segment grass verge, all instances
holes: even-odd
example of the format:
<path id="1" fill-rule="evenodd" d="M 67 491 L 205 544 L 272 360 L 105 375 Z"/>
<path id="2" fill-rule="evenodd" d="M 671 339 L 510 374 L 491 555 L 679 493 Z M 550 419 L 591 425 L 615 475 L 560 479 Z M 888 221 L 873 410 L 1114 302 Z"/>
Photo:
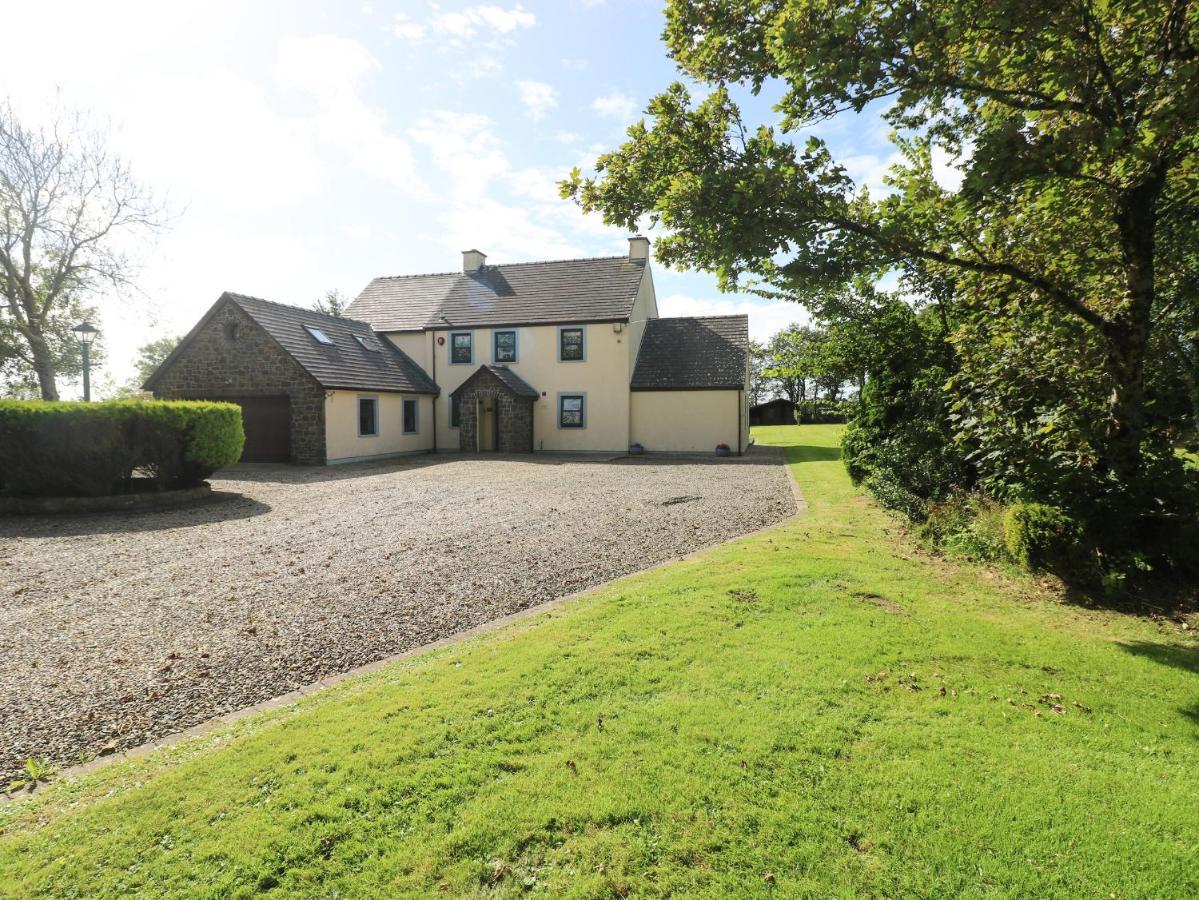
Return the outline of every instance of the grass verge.
<path id="1" fill-rule="evenodd" d="M 246 896 L 265 891 L 320 896 L 552 893 L 574 895 L 865 895 L 1194 896 L 1199 893 L 1199 704 L 1196 697 L 1199 650 L 1174 624 L 1059 605 L 1021 579 L 922 555 L 891 518 L 851 488 L 840 463 L 834 426 L 760 428 L 758 440 L 783 445 L 811 508 L 805 516 L 674 565 L 619 581 L 549 614 L 385 669 L 307 700 L 138 761 L 122 763 L 0 809 L 2 892 L 14 896 Z"/>

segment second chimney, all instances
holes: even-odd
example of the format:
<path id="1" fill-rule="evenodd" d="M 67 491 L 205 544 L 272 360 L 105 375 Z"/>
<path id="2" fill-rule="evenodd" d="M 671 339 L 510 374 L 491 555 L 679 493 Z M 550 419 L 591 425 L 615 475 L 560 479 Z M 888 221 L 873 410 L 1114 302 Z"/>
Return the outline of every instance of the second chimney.
<path id="1" fill-rule="evenodd" d="M 635 235 L 629 238 L 629 260 L 635 260 L 648 259 L 649 253 L 650 243 L 649 239 L 639 235 Z"/>
<path id="2" fill-rule="evenodd" d="M 485 265 L 486 255 L 480 251 L 474 249 L 463 251 L 463 272 L 468 273 L 477 271 Z"/>

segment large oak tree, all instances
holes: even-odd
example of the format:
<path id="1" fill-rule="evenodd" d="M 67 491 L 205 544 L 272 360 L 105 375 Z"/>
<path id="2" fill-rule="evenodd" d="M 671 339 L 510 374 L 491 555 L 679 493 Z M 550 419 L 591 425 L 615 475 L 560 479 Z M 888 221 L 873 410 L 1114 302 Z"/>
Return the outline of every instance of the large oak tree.
<path id="1" fill-rule="evenodd" d="M 666 41 L 681 70 L 714 89 L 698 103 L 680 83 L 655 97 L 623 146 L 599 158 L 596 177 L 571 176 L 563 191 L 610 221 L 630 228 L 645 217 L 666 228 L 657 250 L 663 261 L 714 270 L 728 287 L 746 274 L 785 294 L 809 300 L 858 276 L 907 267 L 944 272 L 970 290 L 1021 298 L 1079 323 L 1082 339 L 1101 348 L 1106 429 L 1102 465 L 1125 484 L 1139 478 L 1152 425 L 1146 413 L 1145 371 L 1155 327 L 1181 308 L 1194 308 L 1199 276 L 1196 230 L 1199 214 L 1199 10 L 1188 0 L 1074 0 L 1067 2 L 944 0 L 674 0 L 668 4 Z M 884 106 L 906 158 L 888 196 L 873 199 L 857 188 L 821 141 L 797 139 L 804 128 L 873 103 Z M 782 90 L 776 121 L 759 126 L 745 121 L 734 96 L 738 88 Z M 933 178 L 933 148 L 966 160 L 960 190 L 946 190 Z"/>

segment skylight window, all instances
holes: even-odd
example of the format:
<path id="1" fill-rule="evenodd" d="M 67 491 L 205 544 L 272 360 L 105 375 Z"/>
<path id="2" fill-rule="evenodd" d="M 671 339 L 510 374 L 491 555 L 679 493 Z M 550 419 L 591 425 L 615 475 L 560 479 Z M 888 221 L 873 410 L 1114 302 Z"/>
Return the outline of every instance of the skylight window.
<path id="1" fill-rule="evenodd" d="M 372 352 L 381 352 L 381 347 L 374 342 L 360 335 L 355 334 L 354 337 L 359 344 L 366 350 Z"/>
<path id="2" fill-rule="evenodd" d="M 320 329 L 312 326 L 305 325 L 304 328 L 317 342 L 327 345 L 333 345 L 334 341 Z"/>

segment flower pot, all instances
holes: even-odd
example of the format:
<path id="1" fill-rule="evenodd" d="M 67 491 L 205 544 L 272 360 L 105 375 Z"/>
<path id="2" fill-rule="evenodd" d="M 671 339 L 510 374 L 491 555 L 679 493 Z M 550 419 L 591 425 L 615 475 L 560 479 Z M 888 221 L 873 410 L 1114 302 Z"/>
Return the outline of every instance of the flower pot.
<path id="1" fill-rule="evenodd" d="M 732 455 L 731 448 L 725 444 L 718 444 L 715 449 L 715 454 L 719 457 L 728 457 Z"/>
<path id="2" fill-rule="evenodd" d="M 644 446 L 638 443 L 629 444 L 628 450 L 628 454 L 632 456 L 639 456 L 644 454 L 645 450 Z"/>

